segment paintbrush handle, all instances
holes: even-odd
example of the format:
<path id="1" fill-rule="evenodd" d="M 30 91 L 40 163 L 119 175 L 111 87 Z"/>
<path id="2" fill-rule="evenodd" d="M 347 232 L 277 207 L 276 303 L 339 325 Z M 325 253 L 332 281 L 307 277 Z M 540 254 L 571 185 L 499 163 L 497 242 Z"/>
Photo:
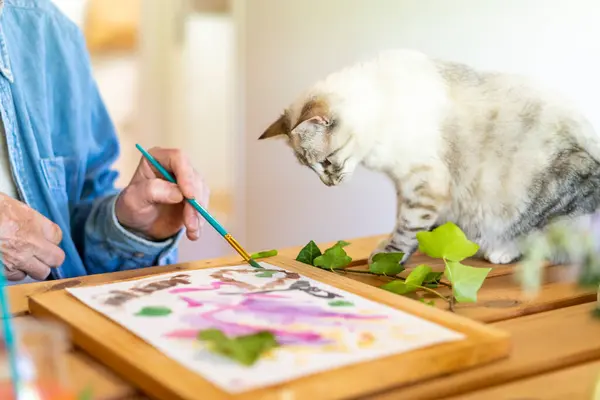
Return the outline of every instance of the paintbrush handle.
<path id="1" fill-rule="evenodd" d="M 249 261 L 251 257 L 241 246 L 225 229 L 211 214 L 194 199 L 186 199 L 209 223 L 244 259 L 245 261 Z M 136 147 L 149 162 L 169 181 L 176 184 L 176 180 L 156 159 L 138 144 L 136 144 Z"/>

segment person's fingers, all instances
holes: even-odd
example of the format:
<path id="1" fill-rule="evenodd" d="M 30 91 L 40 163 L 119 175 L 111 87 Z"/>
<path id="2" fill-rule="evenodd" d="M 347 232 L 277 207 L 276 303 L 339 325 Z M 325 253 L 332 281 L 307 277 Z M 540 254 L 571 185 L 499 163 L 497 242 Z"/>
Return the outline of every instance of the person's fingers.
<path id="1" fill-rule="evenodd" d="M 10 270 L 4 267 L 4 271 L 6 279 L 13 282 L 20 281 L 26 278 L 27 275 L 23 272 L 19 270 Z"/>
<path id="2" fill-rule="evenodd" d="M 44 238 L 53 244 L 57 245 L 61 242 L 62 238 L 62 231 L 59 226 L 42 215 L 38 214 L 36 223 L 39 227 Z"/>
<path id="3" fill-rule="evenodd" d="M 36 280 L 45 280 L 50 273 L 50 267 L 44 263 L 34 256 L 26 260 L 19 268 L 22 271 L 28 275 L 32 278 Z"/>
<path id="4" fill-rule="evenodd" d="M 184 207 L 183 214 L 183 218 L 187 236 L 191 240 L 196 240 L 199 238 L 200 228 L 200 220 L 201 216 L 199 214 L 191 204 L 186 203 Z"/>
<path id="5" fill-rule="evenodd" d="M 46 265 L 50 267 L 57 267 L 61 266 L 65 259 L 65 254 L 63 250 L 59 247 L 52 243 L 41 238 L 32 238 L 31 242 L 34 247 L 34 256 Z"/>
<path id="6" fill-rule="evenodd" d="M 182 202 L 184 198 L 179 187 L 175 184 L 169 182 L 159 178 L 154 178 L 137 184 L 129 189 L 135 192 L 134 196 L 130 196 L 134 203 L 134 208 L 143 207 L 149 204 L 176 204 Z"/>
<path id="7" fill-rule="evenodd" d="M 195 171 L 190 161 L 180 149 L 171 149 L 153 148 L 148 151 L 162 166 L 173 174 L 181 191 L 186 198 L 191 199 L 196 197 L 194 180 L 195 176 Z M 155 173 L 157 177 L 162 177 L 160 173 L 157 170 Z M 154 172 L 154 167 L 149 164 Z"/>

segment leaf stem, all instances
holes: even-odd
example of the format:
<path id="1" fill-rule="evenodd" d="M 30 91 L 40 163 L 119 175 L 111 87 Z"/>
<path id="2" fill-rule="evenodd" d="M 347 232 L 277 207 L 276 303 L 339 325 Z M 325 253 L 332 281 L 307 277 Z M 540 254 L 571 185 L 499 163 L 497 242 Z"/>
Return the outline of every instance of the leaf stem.
<path id="1" fill-rule="evenodd" d="M 450 302 L 450 300 L 438 292 L 432 289 L 428 288 L 424 286 L 416 286 L 421 289 L 429 292 L 432 293 L 441 298 L 447 302 Z"/>
<path id="2" fill-rule="evenodd" d="M 450 311 L 455 312 L 455 298 L 452 294 L 450 297 L 449 303 L 449 307 Z"/>
<path id="3" fill-rule="evenodd" d="M 343 268 L 344 269 L 337 269 L 345 272 L 354 273 L 366 274 L 383 277 L 394 279 L 399 279 L 404 280 L 404 278 L 400 278 L 396 276 L 392 276 L 383 274 L 380 274 L 365 270 L 355 270 Z"/>

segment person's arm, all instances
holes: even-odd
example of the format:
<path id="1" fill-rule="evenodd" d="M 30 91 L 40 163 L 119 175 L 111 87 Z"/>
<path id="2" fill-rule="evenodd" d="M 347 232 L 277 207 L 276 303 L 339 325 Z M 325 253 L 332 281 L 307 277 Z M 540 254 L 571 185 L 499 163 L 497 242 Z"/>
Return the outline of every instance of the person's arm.
<path id="1" fill-rule="evenodd" d="M 115 181 L 118 175 L 111 167 L 119 155 L 119 145 L 115 129 L 103 102 L 89 66 L 88 55 L 80 37 L 81 57 L 86 59 L 86 67 L 83 87 L 85 92 L 83 98 L 87 99 L 83 118 L 90 118 L 83 125 L 88 127 L 87 132 L 83 132 L 87 149 L 85 176 L 82 193 L 73 210 L 71 222 L 72 236 L 89 274 L 102 273 L 160 265 L 177 263 L 177 246 L 183 230 L 174 237 L 160 242 L 149 241 L 127 230 L 120 225 L 115 215 L 114 206 L 119 191 L 115 188 Z"/>

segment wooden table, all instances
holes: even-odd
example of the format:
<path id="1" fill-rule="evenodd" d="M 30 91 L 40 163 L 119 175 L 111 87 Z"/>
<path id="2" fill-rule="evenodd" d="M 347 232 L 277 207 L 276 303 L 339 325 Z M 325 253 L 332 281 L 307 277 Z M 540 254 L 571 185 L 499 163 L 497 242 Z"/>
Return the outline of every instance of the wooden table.
<path id="1" fill-rule="evenodd" d="M 590 314 L 596 303 L 596 291 L 583 289 L 567 281 L 570 268 L 558 266 L 547 268 L 540 295 L 532 299 L 525 298 L 513 276 L 514 266 L 495 266 L 479 293 L 477 304 L 458 304 L 455 312 L 469 318 L 494 325 L 512 334 L 513 349 L 510 358 L 492 364 L 425 382 L 372 395 L 369 399 L 485 399 L 522 400 L 545 399 L 592 400 L 596 382 L 600 379 L 600 319 L 594 319 Z M 148 398 L 126 382 L 80 351 L 74 349 L 63 354 L 69 366 L 72 383 L 79 389 L 91 386 L 97 400 L 140 400 Z M 27 298 L 32 294 L 93 283 L 108 282 L 164 272 L 183 270 L 224 261 L 236 261 L 237 256 L 217 260 L 188 263 L 72 279 L 55 282 L 45 282 L 9 287 L 13 317 L 18 318 L 34 318 L 28 315 Z M 382 236 L 348 240 L 352 244 L 345 249 L 353 259 L 352 268 L 366 269 L 366 259 Z M 408 267 L 426 263 L 441 271 L 444 265 L 421 255 L 414 255 Z M 382 278 L 364 274 L 347 274 L 353 278 L 372 285 L 379 285 L 386 281 Z M 279 254 L 295 258 L 300 247 L 281 250 Z M 486 265 L 483 261 L 469 260 L 468 265 Z M 326 243 L 319 247 L 326 248 L 334 243 Z M 435 303 L 439 307 L 446 307 L 441 303 Z"/>

